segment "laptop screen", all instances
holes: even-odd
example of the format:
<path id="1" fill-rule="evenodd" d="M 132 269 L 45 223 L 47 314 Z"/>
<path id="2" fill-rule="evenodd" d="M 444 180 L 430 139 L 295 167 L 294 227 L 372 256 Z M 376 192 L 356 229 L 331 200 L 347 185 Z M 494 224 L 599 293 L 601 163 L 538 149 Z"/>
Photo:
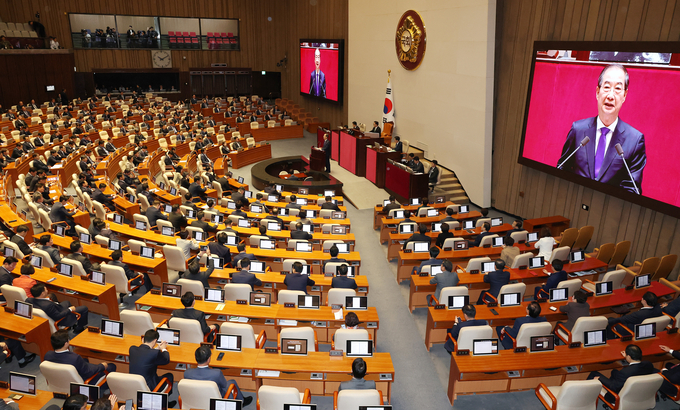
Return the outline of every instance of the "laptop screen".
<path id="1" fill-rule="evenodd" d="M 433 224 L 432 222 L 431 228 L 432 232 L 441 232 L 441 228 L 442 224 L 441 222 L 434 222 Z"/>
<path id="2" fill-rule="evenodd" d="M 80 233 L 79 236 L 80 242 L 87 244 L 90 244 L 91 242 L 90 235 L 85 233 Z"/>
<path id="3" fill-rule="evenodd" d="M 135 227 L 136 229 L 146 231 L 147 227 L 146 222 L 142 221 L 135 221 Z"/>
<path id="4" fill-rule="evenodd" d="M 348 310 L 367 310 L 368 306 L 367 305 L 367 296 L 346 296 L 345 301 L 345 308 Z"/>
<path id="5" fill-rule="evenodd" d="M 213 267 L 213 269 L 221 269 L 223 265 L 223 259 L 211 255 L 207 260 L 206 267 Z"/>
<path id="6" fill-rule="evenodd" d="M 474 229 L 475 227 L 475 222 L 471 220 L 466 220 L 464 221 L 463 222 L 463 229 Z"/>
<path id="7" fill-rule="evenodd" d="M 215 398 L 210 398 L 210 405 L 209 410 L 242 410 L 242 400 L 223 399 Z"/>
<path id="8" fill-rule="evenodd" d="M 339 234 L 343 235 L 346 234 L 346 226 L 338 225 L 333 225 L 331 228 L 331 233 L 334 234 Z"/>
<path id="9" fill-rule="evenodd" d="M 501 300 L 500 305 L 501 307 L 512 306 L 516 306 L 520 305 L 522 300 L 521 298 L 521 294 L 519 293 L 507 293 L 505 294 L 501 294 Z"/>
<path id="10" fill-rule="evenodd" d="M 76 383 L 70 383 L 70 391 L 71 395 L 78 394 L 86 395 L 88 404 L 93 404 L 99 397 L 99 390 L 100 390 L 99 386 L 93 385 L 84 384 Z"/>
<path id="11" fill-rule="evenodd" d="M 217 215 L 213 215 L 212 220 L 213 223 L 217 224 L 221 224 L 224 220 L 224 216 L 220 214 L 215 214 Z"/>
<path id="12" fill-rule="evenodd" d="M 281 339 L 281 354 L 290 355 L 307 355 L 308 348 L 307 343 L 307 339 Z"/>
<path id="13" fill-rule="evenodd" d="M 172 205 L 168 204 L 165 204 L 164 207 L 164 211 L 167 213 L 171 213 L 172 211 Z"/>
<path id="14" fill-rule="evenodd" d="M 37 268 L 41 268 L 42 266 L 42 258 L 41 256 L 33 255 L 31 257 L 30 264 L 35 267 Z"/>
<path id="15" fill-rule="evenodd" d="M 72 265 L 67 264 L 65 263 L 61 263 L 59 266 L 59 271 L 58 273 L 65 276 L 72 277 L 72 269 L 73 269 Z"/>
<path id="16" fill-rule="evenodd" d="M 469 211 L 469 205 L 461 205 L 460 204 L 458 213 L 468 213 Z"/>
<path id="17" fill-rule="evenodd" d="M 345 352 L 347 357 L 371 357 L 373 354 L 373 344 L 371 340 L 346 340 L 346 348 Z"/>
<path id="18" fill-rule="evenodd" d="M 342 253 L 346 254 L 350 253 L 350 247 L 348 243 L 336 243 L 335 245 L 340 253 Z"/>
<path id="19" fill-rule="evenodd" d="M 320 305 L 320 296 L 316 295 L 298 295 L 298 307 L 308 309 L 318 309 Z"/>
<path id="20" fill-rule="evenodd" d="M 532 336 L 530 344 L 530 352 L 554 351 L 554 339 L 555 339 L 553 335 L 546 336 Z"/>
<path id="21" fill-rule="evenodd" d="M 307 199 L 305 198 L 296 198 L 296 202 L 295 203 L 299 205 L 307 205 Z"/>
<path id="22" fill-rule="evenodd" d="M 278 200 L 278 196 L 274 195 L 268 195 L 267 201 L 270 202 L 277 202 Z"/>
<path id="23" fill-rule="evenodd" d="M 635 340 L 640 340 L 645 339 L 652 338 L 656 336 L 656 323 L 649 323 L 647 324 L 641 324 L 635 325 Z"/>
<path id="24" fill-rule="evenodd" d="M 123 337 L 123 327 L 124 325 L 122 321 L 118 321 L 101 318 L 101 334 L 104 335 L 119 337 Z"/>
<path id="25" fill-rule="evenodd" d="M 234 201 L 227 201 L 227 209 L 236 209 L 236 205 Z"/>
<path id="26" fill-rule="evenodd" d="M 585 331 L 583 339 L 584 339 L 584 347 L 598 346 L 606 344 L 606 329 L 600 329 L 602 330 Z"/>
<path id="27" fill-rule="evenodd" d="M 269 293 L 257 292 L 251 292 L 250 295 L 250 305 L 255 306 L 270 306 L 271 304 L 271 294 Z"/>
<path id="28" fill-rule="evenodd" d="M 542 256 L 536 257 L 530 258 L 529 263 L 529 268 L 532 269 L 541 268 L 545 266 L 544 259 L 543 255 Z"/>
<path id="29" fill-rule="evenodd" d="M 388 199 L 384 200 L 383 201 L 383 207 L 384 207 L 390 204 L 392 202 Z"/>
<path id="30" fill-rule="evenodd" d="M 442 270 L 441 265 L 430 265 L 430 274 L 431 276 L 435 276 L 442 272 Z"/>
<path id="31" fill-rule="evenodd" d="M 324 197 L 326 196 L 330 196 L 331 198 L 335 196 L 335 191 L 333 190 L 324 190 Z"/>
<path id="32" fill-rule="evenodd" d="M 528 233 L 527 238 L 527 242 L 534 242 L 538 241 L 538 233 L 536 232 L 531 232 L 533 233 Z"/>
<path id="33" fill-rule="evenodd" d="M 251 272 L 260 273 L 264 273 L 266 268 L 265 262 L 257 261 L 251 261 L 251 263 L 249 271 Z"/>
<path id="34" fill-rule="evenodd" d="M 409 202 L 410 205 L 420 205 L 420 199 L 418 198 L 411 198 Z"/>
<path id="35" fill-rule="evenodd" d="M 189 218 L 195 218 L 196 216 L 196 211 L 192 209 L 188 209 L 187 211 L 186 209 L 186 217 Z"/>
<path id="36" fill-rule="evenodd" d="M 467 295 L 451 295 L 448 297 L 448 301 L 447 305 L 448 309 L 460 309 L 464 306 L 469 303 L 469 296 Z"/>
<path id="37" fill-rule="evenodd" d="M 234 235 L 227 235 L 227 245 L 237 246 L 237 237 Z"/>
<path id="38" fill-rule="evenodd" d="M 10 391 L 17 392 L 30 395 L 36 395 L 36 376 L 9 371 L 9 387 Z"/>
<path id="39" fill-rule="evenodd" d="M 635 276 L 635 289 L 643 288 L 651 285 L 651 274 L 646 274 L 648 275 L 643 275 Z"/>
<path id="40" fill-rule="evenodd" d="M 417 253 L 420 252 L 428 252 L 430 243 L 426 242 L 414 242 L 414 244 L 413 251 Z"/>
<path id="41" fill-rule="evenodd" d="M 498 354 L 498 339 L 473 339 L 473 344 L 472 355 L 493 355 Z"/>
<path id="42" fill-rule="evenodd" d="M 162 393 L 142 391 L 137 391 L 137 410 L 168 410 L 168 393 Z"/>
<path id="43" fill-rule="evenodd" d="M 255 213 L 262 213 L 263 210 L 261 206 L 259 205 L 251 205 L 250 210 L 250 212 Z"/>
<path id="44" fill-rule="evenodd" d="M 492 247 L 502 247 L 504 243 L 504 238 L 502 237 L 495 237 L 493 238 L 492 239 Z"/>
<path id="45" fill-rule="evenodd" d="M 56 235 L 63 237 L 65 236 L 65 227 L 62 225 L 54 225 L 54 230 Z M 5 256 L 7 256 L 6 254 Z"/>
<path id="46" fill-rule="evenodd" d="M 98 271 L 92 271 L 91 274 L 91 278 L 90 282 L 101 285 L 105 285 L 106 284 L 105 277 L 105 273 Z"/>
<path id="47" fill-rule="evenodd" d="M 401 224 L 400 223 L 399 228 L 401 234 L 406 234 L 413 233 L 414 224 Z"/>
<path id="48" fill-rule="evenodd" d="M 281 231 L 282 227 L 281 226 L 278 222 L 268 222 L 267 227 L 268 230 L 275 231 Z"/>
<path id="49" fill-rule="evenodd" d="M 483 262 L 482 265 L 482 273 L 486 273 L 495 271 L 495 262 Z"/>
<path id="50" fill-rule="evenodd" d="M 113 222 L 117 224 L 122 224 L 123 222 L 123 216 L 119 214 L 114 214 L 113 217 Z"/>
<path id="51" fill-rule="evenodd" d="M 172 345 L 179 346 L 180 344 L 180 330 L 176 329 L 164 328 L 160 328 L 155 329 L 159 332 L 159 337 L 158 342 L 167 341 L 168 345 Z"/>
<path id="52" fill-rule="evenodd" d="M 161 233 L 162 235 L 167 236 L 174 236 L 174 227 L 162 226 Z"/>
<path id="53" fill-rule="evenodd" d="M 303 195 L 308 195 L 309 193 L 308 188 L 298 188 L 298 194 Z M 281 185 L 276 185 L 276 190 L 279 192 L 283 192 L 283 186 Z"/>
<path id="54" fill-rule="evenodd" d="M 122 246 L 122 245 L 121 241 L 110 239 L 109 240 L 108 249 L 111 250 L 121 250 Z M 171 228 L 170 228 L 171 230 L 173 229 Z"/>
<path id="55" fill-rule="evenodd" d="M 237 226 L 243 228 L 250 228 L 251 226 L 251 224 L 249 220 L 241 218 L 242 219 L 238 219 L 238 223 Z"/>
<path id="56" fill-rule="evenodd" d="M 241 343 L 242 339 L 242 335 L 235 335 L 223 334 L 219 333 L 221 334 L 217 334 L 216 341 L 216 349 L 218 350 L 233 351 L 240 352 L 242 348 L 242 344 Z"/>
<path id="57" fill-rule="evenodd" d="M 253 195 L 252 191 L 245 191 L 244 193 L 244 197 L 249 199 L 253 197 Z"/>
<path id="58" fill-rule="evenodd" d="M 15 251 L 14 250 L 14 249 L 8 246 L 4 248 L 4 256 L 6 257 L 10 257 L 14 256 Z"/>
<path id="59" fill-rule="evenodd" d="M 177 297 L 181 297 L 182 286 L 179 284 L 167 283 L 163 283 L 162 286 L 162 296 Z"/>
<path id="60" fill-rule="evenodd" d="M 244 182 L 244 178 L 240 176 L 237 178 L 237 182 L 240 184 L 243 184 Z"/>
<path id="61" fill-rule="evenodd" d="M 603 295 L 612 294 L 613 290 L 613 283 L 612 281 L 609 281 L 605 282 L 599 282 L 595 284 L 595 296 L 599 296 Z"/>
<path id="62" fill-rule="evenodd" d="M 500 226 L 503 224 L 503 219 L 502 217 L 498 217 L 496 218 L 492 218 L 491 221 L 491 227 Z"/>
<path id="63" fill-rule="evenodd" d="M 308 224 L 303 224 L 303 231 L 308 233 L 312 233 L 313 227 L 312 225 Z"/>
<path id="64" fill-rule="evenodd" d="M 583 251 L 575 251 L 570 253 L 570 263 L 573 263 L 582 262 L 585 260 L 585 256 Z"/>
<path id="65" fill-rule="evenodd" d="M 295 250 L 299 252 L 311 252 L 312 250 L 312 244 L 308 242 L 296 242 L 296 248 Z"/>
<path id="66" fill-rule="evenodd" d="M 549 289 L 549 294 L 550 302 L 554 302 L 565 301 L 568 299 L 568 289 L 566 288 L 552 288 L 554 289 Z"/>
<path id="67" fill-rule="evenodd" d="M 217 289 L 207 288 L 205 289 L 204 300 L 205 302 L 224 303 L 224 289 Z"/>
<path id="68" fill-rule="evenodd" d="M 276 246 L 274 246 L 274 241 L 270 239 L 260 239 L 260 249 L 268 249 L 270 250 L 276 248 Z"/>
<path id="69" fill-rule="evenodd" d="M 141 246 L 140 249 L 140 256 L 151 259 L 154 259 L 154 249 L 150 247 L 145 246 Z"/>
<path id="70" fill-rule="evenodd" d="M 15 300 L 14 307 L 14 314 L 17 316 L 23 317 L 28 319 L 32 319 L 32 313 L 33 305 L 29 303 L 17 300 Z"/>
<path id="71" fill-rule="evenodd" d="M 283 410 L 317 410 L 317 405 L 315 404 L 291 404 L 285 403 L 287 404 L 283 404 Z M 361 410 L 361 406 L 360 409 Z"/>
<path id="72" fill-rule="evenodd" d="M 169 193 L 171 194 L 169 195 L 175 196 L 177 193 L 177 189 L 173 187 L 171 187 Z"/>
<path id="73" fill-rule="evenodd" d="M 402 210 L 396 210 L 393 215 L 395 219 L 403 219 L 404 217 L 404 211 Z"/>

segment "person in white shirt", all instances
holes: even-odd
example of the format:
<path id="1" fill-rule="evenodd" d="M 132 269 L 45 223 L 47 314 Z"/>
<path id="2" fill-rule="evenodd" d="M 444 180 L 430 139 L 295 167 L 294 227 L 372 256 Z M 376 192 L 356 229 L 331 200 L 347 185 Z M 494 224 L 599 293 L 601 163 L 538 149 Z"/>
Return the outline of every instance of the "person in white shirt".
<path id="1" fill-rule="evenodd" d="M 552 236 L 550 231 L 547 227 L 543 227 L 540 232 L 540 239 L 535 243 L 534 247 L 539 250 L 538 257 L 543 256 L 545 261 L 548 261 L 552 254 L 553 247 L 557 243 Z"/>
<path id="2" fill-rule="evenodd" d="M 180 232 L 179 237 L 176 241 L 177 246 L 183 251 L 184 255 L 187 260 L 191 258 L 191 250 L 198 250 L 199 246 L 198 242 L 194 238 L 189 239 L 189 231 L 185 230 Z"/>

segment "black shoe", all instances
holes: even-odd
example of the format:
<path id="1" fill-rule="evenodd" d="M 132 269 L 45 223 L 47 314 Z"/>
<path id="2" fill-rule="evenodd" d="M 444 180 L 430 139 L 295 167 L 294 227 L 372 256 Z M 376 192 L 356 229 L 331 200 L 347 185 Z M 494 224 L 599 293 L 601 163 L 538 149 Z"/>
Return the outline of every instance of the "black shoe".
<path id="1" fill-rule="evenodd" d="M 9 363 L 12 362 L 13 358 L 12 356 L 8 356 L 7 358 L 6 356 L 5 363 Z"/>
<path id="2" fill-rule="evenodd" d="M 176 401 L 172 400 L 174 401 L 169 401 L 168 404 L 168 408 L 173 408 L 177 405 L 177 401 Z"/>
<path id="3" fill-rule="evenodd" d="M 21 368 L 23 368 L 27 366 L 27 365 L 35 360 L 36 356 L 36 354 L 30 354 L 24 358 L 24 362 L 22 364 L 20 361 L 19 366 Z"/>
<path id="4" fill-rule="evenodd" d="M 252 403 L 253 399 L 253 397 L 244 397 L 243 403 L 243 407 L 247 406 Z"/>

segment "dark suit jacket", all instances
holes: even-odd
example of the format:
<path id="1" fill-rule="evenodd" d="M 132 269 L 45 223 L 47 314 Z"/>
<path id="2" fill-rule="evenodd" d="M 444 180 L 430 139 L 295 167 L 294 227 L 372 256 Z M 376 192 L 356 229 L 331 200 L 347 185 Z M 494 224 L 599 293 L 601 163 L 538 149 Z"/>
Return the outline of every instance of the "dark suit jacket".
<path id="1" fill-rule="evenodd" d="M 309 94 L 316 96 L 326 97 L 326 86 L 325 75 L 320 69 L 317 76 L 316 69 L 310 73 L 310 87 Z"/>
<path id="2" fill-rule="evenodd" d="M 204 312 L 197 310 L 193 308 L 184 308 L 182 309 L 177 309 L 172 312 L 172 317 L 187 319 L 192 319 L 196 320 L 200 323 L 202 331 L 204 335 L 210 331 L 210 327 L 208 326 L 206 321 Z"/>
<path id="3" fill-rule="evenodd" d="M 87 274 L 90 274 L 94 269 L 93 270 L 93 265 L 85 255 L 81 254 L 71 253 L 66 256 L 67 258 L 81 262 L 81 263 Z"/>
<path id="4" fill-rule="evenodd" d="M 295 290 L 300 291 L 307 292 L 307 286 L 313 286 L 315 283 L 315 281 L 311 279 L 306 275 L 304 275 L 297 273 L 292 273 L 285 276 L 284 283 L 286 285 L 288 290 Z"/>
<path id="5" fill-rule="evenodd" d="M 586 317 L 590 316 L 589 304 L 587 303 L 569 302 L 568 304 L 559 307 L 559 311 L 567 314 L 568 321 L 563 324 L 567 329 L 571 331 L 577 319 L 581 317 Z"/>
<path id="6" fill-rule="evenodd" d="M 596 151 L 595 146 L 597 131 L 597 117 L 591 117 L 574 122 L 563 146 L 562 153 L 557 165 L 566 159 L 579 145 L 585 136 L 590 137 L 590 142 L 584 147 L 580 149 L 561 168 L 581 176 L 612 185 L 620 187 L 631 192 L 635 192 L 631 179 L 622 160 L 615 150 L 615 144 L 621 144 L 625 158 L 636 185 L 640 193 L 644 168 L 646 164 L 646 153 L 644 135 L 633 127 L 619 119 L 602 163 L 599 177 L 595 177 L 595 157 Z"/>
<path id="7" fill-rule="evenodd" d="M 201 185 L 195 182 L 190 185 L 188 189 L 191 196 L 194 197 L 205 197 L 205 194 L 206 190 L 200 186 Z"/>
<path id="8" fill-rule="evenodd" d="M 355 279 L 347 277 L 348 276 L 337 276 L 332 279 L 332 283 L 331 286 L 333 288 L 341 288 L 352 289 L 356 290 L 357 289 L 357 285 Z"/>
<path id="9" fill-rule="evenodd" d="M 337 204 L 336 204 L 332 202 L 325 202 L 321 205 L 321 209 L 330 209 L 336 211 L 340 211 L 340 209 Z"/>
<path id="10" fill-rule="evenodd" d="M 156 372 L 159 365 L 167 365 L 170 361 L 169 351 L 162 352 L 160 349 L 152 349 L 147 345 L 143 344 L 139 346 L 131 346 L 129 350 L 129 356 L 130 360 L 129 373 L 132 374 L 142 375 L 144 377 L 148 387 L 152 390 L 157 386 L 160 380 Z"/>
<path id="11" fill-rule="evenodd" d="M 183 227 L 187 226 L 187 219 L 180 213 L 170 213 L 168 217 L 168 219 L 173 225 L 175 229 L 175 231 L 179 231 Z"/>
<path id="12" fill-rule="evenodd" d="M 424 165 L 419 161 L 416 165 L 414 162 L 414 166 L 412 168 L 415 173 L 424 173 Z"/>
<path id="13" fill-rule="evenodd" d="M 104 371 L 105 369 L 104 365 L 100 364 L 95 365 L 90 363 L 77 354 L 69 351 L 58 353 L 54 351 L 50 351 L 46 353 L 44 360 L 55 363 L 71 365 L 74 366 L 81 378 L 85 380 L 96 374 Z"/>
<path id="14" fill-rule="evenodd" d="M 249 284 L 254 291 L 254 286 L 262 286 L 262 282 L 256 275 L 245 270 L 241 270 L 233 273 L 232 278 L 232 283 Z"/>
<path id="15" fill-rule="evenodd" d="M 163 214 L 161 212 L 157 207 L 152 206 L 147 208 L 146 215 L 148 219 L 151 226 L 153 226 L 157 225 L 157 221 L 158 219 L 167 220 L 168 218 Z"/>
<path id="16" fill-rule="evenodd" d="M 439 169 L 435 166 L 433 166 L 430 170 L 428 175 L 428 179 L 430 184 L 435 184 L 437 181 L 439 174 Z"/>
<path id="17" fill-rule="evenodd" d="M 76 323 L 77 318 L 74 313 L 70 311 L 70 309 L 59 304 L 53 302 L 50 300 L 30 297 L 25 300 L 43 311 L 55 322 L 65 317 L 64 321 L 59 324 L 62 326 L 69 327 Z"/>
<path id="18" fill-rule="evenodd" d="M 3 266 L 0 266 L 0 286 L 3 285 L 12 285 L 13 281 L 14 278 L 12 274 L 6 270 Z"/>
<path id="19" fill-rule="evenodd" d="M 56 202 L 52 208 L 49 214 L 51 221 L 54 223 L 61 221 L 69 221 L 73 219 L 72 216 L 73 214 L 66 209 L 61 202 Z"/>
<path id="20" fill-rule="evenodd" d="M 619 323 L 625 326 L 634 331 L 634 325 L 642 323 L 645 319 L 650 318 L 661 316 L 663 314 L 661 309 L 659 305 L 653 306 L 655 307 L 645 309 L 645 308 L 639 310 L 617 318 L 613 317 L 608 318 L 609 324 L 612 325 Z"/>
<path id="21" fill-rule="evenodd" d="M 473 319 L 475 320 L 462 321 L 459 323 L 455 323 L 448 331 L 457 342 L 457 340 L 461 329 L 465 327 L 472 326 L 483 326 L 488 324 L 485 320 L 477 319 Z M 454 343 L 447 338 L 445 345 L 445 349 L 450 352 L 454 352 Z"/>
<path id="22" fill-rule="evenodd" d="M 290 238 L 293 239 L 311 240 L 314 237 L 309 232 L 295 230 L 290 232 Z"/>
<path id="23" fill-rule="evenodd" d="M 237 263 L 242 259 L 247 258 L 253 261 L 257 260 L 253 253 L 239 253 L 235 255 L 234 255 L 232 259 L 232 265 L 237 267 Z"/>
<path id="24" fill-rule="evenodd" d="M 549 276 L 546 282 L 542 287 L 545 292 L 549 292 L 549 289 L 557 288 L 560 282 L 564 281 L 569 279 L 566 271 L 562 270 L 561 271 L 553 273 Z"/>
<path id="25" fill-rule="evenodd" d="M 510 277 L 510 272 L 506 271 L 501 271 L 497 270 L 493 272 L 490 272 L 483 277 L 484 282 L 490 283 L 490 288 L 487 292 L 495 297 L 497 297 L 500 291 L 501 287 L 509 283 Z"/>
<path id="26" fill-rule="evenodd" d="M 673 395 L 677 393 L 677 389 L 671 383 L 675 384 L 675 385 L 680 384 L 680 366 L 674 365 L 661 373 L 668 378 L 671 382 L 670 384 L 667 380 L 664 380 L 660 391 Z M 673 350 L 672 355 L 675 360 L 680 360 L 680 351 Z"/>
<path id="27" fill-rule="evenodd" d="M 191 226 L 202 228 L 206 233 L 211 232 L 217 232 L 217 226 L 210 225 L 210 224 L 204 221 L 200 221 L 196 220 L 191 223 Z"/>
<path id="28" fill-rule="evenodd" d="M 231 253 L 229 248 L 220 244 L 216 242 L 211 242 L 208 244 L 208 248 L 210 251 L 211 255 L 217 255 L 218 257 L 223 259 L 223 266 L 225 266 L 232 261 Z"/>
<path id="29" fill-rule="evenodd" d="M 217 369 L 213 369 L 208 367 L 202 368 L 194 367 L 196 368 L 187 369 L 184 373 L 184 378 L 187 379 L 197 380 L 212 381 L 216 383 L 220 392 L 220 396 L 222 397 L 226 394 L 228 387 L 226 379 L 224 375 L 221 370 Z"/>
<path id="30" fill-rule="evenodd" d="M 21 236 L 20 236 L 16 234 L 11 237 L 11 242 L 16 243 L 19 248 L 21 252 L 25 255 L 28 255 L 32 253 L 32 250 Z"/>
<path id="31" fill-rule="evenodd" d="M 674 317 L 679 313 L 680 313 L 680 297 L 679 297 L 669 303 L 666 307 L 662 309 L 664 313 L 668 314 Z"/>
<path id="32" fill-rule="evenodd" d="M 415 233 L 412 235 L 404 242 L 403 247 L 404 251 L 406 249 L 406 245 L 410 242 L 425 242 L 430 243 L 431 239 L 429 236 L 418 233 Z M 429 249 L 429 244 L 428 247 Z"/>
<path id="33" fill-rule="evenodd" d="M 541 316 L 534 318 L 530 316 L 526 316 L 515 319 L 514 324 L 512 328 L 508 327 L 505 328 L 506 332 L 512 336 L 512 337 L 516 338 L 518 333 L 520 329 L 523 324 L 532 323 L 539 323 L 547 321 L 545 317 Z"/>
<path id="34" fill-rule="evenodd" d="M 604 377 L 600 377 L 599 380 L 603 385 L 617 393 L 622 389 L 626 381 L 630 377 L 635 376 L 652 374 L 657 372 L 651 362 L 645 361 L 641 361 L 640 363 L 627 366 L 619 370 L 617 369 L 613 369 L 609 378 Z"/>
<path id="35" fill-rule="evenodd" d="M 486 236 L 494 234 L 490 232 L 483 232 L 478 235 L 477 236 L 473 244 L 474 247 L 479 247 L 482 240 L 485 236 Z"/>
<path id="36" fill-rule="evenodd" d="M 181 277 L 185 279 L 200 281 L 203 285 L 204 289 L 210 287 L 208 281 L 209 283 L 209 278 L 214 269 L 211 265 L 204 271 L 200 271 L 195 274 L 190 273 L 188 270 L 183 273 Z"/>

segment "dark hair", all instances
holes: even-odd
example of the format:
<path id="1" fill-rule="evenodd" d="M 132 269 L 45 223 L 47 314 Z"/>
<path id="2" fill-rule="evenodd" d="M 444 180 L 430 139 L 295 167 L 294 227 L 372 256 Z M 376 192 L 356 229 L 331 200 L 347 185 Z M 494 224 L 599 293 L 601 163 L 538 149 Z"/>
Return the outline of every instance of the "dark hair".
<path id="1" fill-rule="evenodd" d="M 63 405 L 62 410 L 79 410 L 87 404 L 88 397 L 82 394 L 75 394 L 68 397 L 65 401 Z"/>
<path id="2" fill-rule="evenodd" d="M 636 361 L 640 361 L 642 358 L 642 351 L 640 347 L 636 345 L 632 344 L 628 345 L 627 344 L 625 351 L 626 355 L 630 356 L 632 360 Z"/>
<path id="3" fill-rule="evenodd" d="M 337 267 L 336 274 L 339 276 L 346 276 L 348 271 L 348 265 L 346 264 L 341 264 L 341 265 Z"/>
<path id="4" fill-rule="evenodd" d="M 24 225 L 22 225 L 18 227 L 16 231 L 17 234 L 21 233 L 29 231 L 28 230 L 28 228 Z"/>
<path id="5" fill-rule="evenodd" d="M 238 262 L 240 262 L 240 266 L 243 268 L 249 268 L 251 264 L 251 260 L 248 258 L 243 258 Z"/>
<path id="6" fill-rule="evenodd" d="M 242 252 L 245 251 L 246 247 L 247 246 L 243 243 L 239 243 L 237 246 L 237 248 L 238 252 Z"/>
<path id="7" fill-rule="evenodd" d="M 441 266 L 444 270 L 448 272 L 452 272 L 453 270 L 453 263 L 449 260 L 443 260 L 441 264 Z"/>
<path id="8" fill-rule="evenodd" d="M 81 247 L 82 246 L 80 241 L 78 240 L 76 240 L 72 242 L 69 247 L 72 253 L 73 252 L 77 252 Z"/>
<path id="9" fill-rule="evenodd" d="M 598 88 L 602 87 L 602 83 L 605 72 L 609 70 L 610 69 L 617 68 L 622 70 L 625 76 L 625 80 L 624 87 L 625 85 L 625 90 L 627 90 L 629 85 L 629 76 L 625 66 L 624 66 L 620 64 L 609 64 L 603 68 L 598 78 Z"/>
<path id="10" fill-rule="evenodd" d="M 551 263 L 552 266 L 555 271 L 560 271 L 563 269 L 564 263 L 562 260 L 558 259 L 554 259 Z"/>
<path id="11" fill-rule="evenodd" d="M 404 212 L 404 216 L 405 218 L 409 218 L 411 216 L 411 212 L 409 210 L 405 210 Z"/>
<path id="12" fill-rule="evenodd" d="M 524 222 L 520 219 L 516 219 L 514 222 L 516 226 L 518 229 L 522 229 L 523 223 Z"/>
<path id="13" fill-rule="evenodd" d="M 464 315 L 468 317 L 473 318 L 476 316 L 476 307 L 470 304 L 467 304 L 463 306 L 462 311 Z"/>
<path id="14" fill-rule="evenodd" d="M 6 256 L 3 262 L 3 265 L 10 265 L 14 263 L 18 263 L 18 259 L 12 256 L 8 256 L 7 258 Z"/>
<path id="15" fill-rule="evenodd" d="M 197 274 L 200 270 L 200 264 L 198 258 L 194 258 L 188 265 L 188 269 L 190 274 Z"/>
<path id="16" fill-rule="evenodd" d="M 338 256 L 339 250 L 335 244 L 329 249 L 330 256 L 334 258 Z"/>
<path id="17" fill-rule="evenodd" d="M 215 203 L 216 202 L 212 199 L 208 199 L 206 203 L 208 207 L 213 207 Z"/>
<path id="18" fill-rule="evenodd" d="M 296 225 L 296 230 L 301 231 L 303 230 L 303 226 L 302 222 L 297 222 Z"/>
<path id="19" fill-rule="evenodd" d="M 440 252 L 440 249 L 437 247 L 431 247 L 429 251 L 430 257 L 433 258 L 437 258 Z"/>
<path id="20" fill-rule="evenodd" d="M 195 350 L 195 358 L 197 362 L 199 365 L 205 363 L 210 359 L 211 355 L 211 349 L 207 346 L 201 346 Z"/>
<path id="21" fill-rule="evenodd" d="M 442 223 L 440 228 L 443 233 L 449 232 L 450 228 L 449 224 L 447 223 Z"/>
<path id="22" fill-rule="evenodd" d="M 586 303 L 587 298 L 588 296 L 584 291 L 580 290 L 576 290 L 573 295 L 577 303 L 582 303 L 580 304 Z"/>
<path id="23" fill-rule="evenodd" d="M 345 317 L 345 325 L 348 327 L 353 327 L 357 326 L 360 322 L 355 312 L 348 312 Z"/>
<path id="24" fill-rule="evenodd" d="M 121 259 L 123 255 L 121 250 L 116 250 L 112 252 L 110 256 L 112 260 L 117 261 Z"/>
<path id="25" fill-rule="evenodd" d="M 303 267 L 302 263 L 298 262 L 294 262 L 292 266 L 295 273 L 301 273 L 303 268 Z"/>
<path id="26" fill-rule="evenodd" d="M 352 371 L 354 378 L 359 379 L 363 379 L 366 373 L 367 369 L 366 362 L 361 358 L 357 358 L 353 361 L 352 366 Z"/>
<path id="27" fill-rule="evenodd" d="M 50 340 L 52 346 L 54 350 L 57 350 L 63 348 L 69 340 L 69 336 L 68 329 L 60 329 L 51 335 Z"/>
<path id="28" fill-rule="evenodd" d="M 484 218 L 485 217 L 487 216 L 489 211 L 488 208 L 482 208 L 481 207 L 480 212 Z"/>
<path id="29" fill-rule="evenodd" d="M 95 218 L 93 221 L 93 224 L 96 230 L 102 230 L 106 225 L 106 224 L 103 220 L 99 218 Z"/>
<path id="30" fill-rule="evenodd" d="M 506 236 L 504 239 L 504 244 L 507 246 L 513 246 L 515 242 L 513 238 L 509 236 Z"/>
<path id="31" fill-rule="evenodd" d="M 112 410 L 112 407 L 111 402 L 108 397 L 101 397 L 94 402 L 90 410 Z"/>
<path id="32" fill-rule="evenodd" d="M 218 243 L 222 245 L 224 245 L 226 242 L 227 244 L 227 236 L 228 236 L 225 232 L 221 232 L 217 234 L 216 238 Z"/>
<path id="33" fill-rule="evenodd" d="M 159 333 L 154 329 L 150 329 L 145 332 L 144 337 L 143 339 L 144 343 L 148 343 L 152 341 L 157 340 L 159 337 Z"/>
<path id="34" fill-rule="evenodd" d="M 300 219 L 306 219 L 307 215 L 306 210 L 300 210 L 298 215 Z"/>
<path id="35" fill-rule="evenodd" d="M 424 234 L 427 233 L 428 230 L 426 225 L 422 223 L 419 226 L 419 230 L 420 234 Z"/>
<path id="36" fill-rule="evenodd" d="M 49 242 L 51 238 L 51 234 L 44 234 L 44 235 L 40 237 L 39 242 L 40 245 L 47 245 Z"/>
<path id="37" fill-rule="evenodd" d="M 542 238 L 551 236 L 551 232 L 549 228 L 547 227 L 543 227 L 540 231 L 539 237 Z"/>
<path id="38" fill-rule="evenodd" d="M 262 223 L 259 227 L 259 233 L 262 235 L 266 235 L 267 229 L 267 227 L 263 224 Z"/>
<path id="39" fill-rule="evenodd" d="M 32 275 L 34 272 L 35 274 L 35 269 L 33 265 L 27 264 L 21 266 L 20 271 L 21 275 Z"/>
<path id="40" fill-rule="evenodd" d="M 37 283 L 37 284 L 31 287 L 30 291 L 31 295 L 35 298 L 41 296 L 45 289 L 45 285 L 41 283 Z"/>
<path id="41" fill-rule="evenodd" d="M 658 298 L 657 297 L 653 292 L 647 291 L 643 296 L 643 298 L 647 304 L 648 306 L 652 307 L 656 306 L 658 302 Z"/>
<path id="42" fill-rule="evenodd" d="M 540 315 L 541 311 L 541 307 L 540 306 L 536 301 L 531 301 L 527 308 L 530 317 L 535 318 L 536 318 Z"/>
<path id="43" fill-rule="evenodd" d="M 452 208 L 448 208 L 447 206 L 446 213 L 448 216 L 452 216 L 454 213 L 454 209 Z"/>
<path id="44" fill-rule="evenodd" d="M 491 226 L 489 222 L 484 222 L 483 225 L 484 230 L 487 232 L 489 232 Z"/>

